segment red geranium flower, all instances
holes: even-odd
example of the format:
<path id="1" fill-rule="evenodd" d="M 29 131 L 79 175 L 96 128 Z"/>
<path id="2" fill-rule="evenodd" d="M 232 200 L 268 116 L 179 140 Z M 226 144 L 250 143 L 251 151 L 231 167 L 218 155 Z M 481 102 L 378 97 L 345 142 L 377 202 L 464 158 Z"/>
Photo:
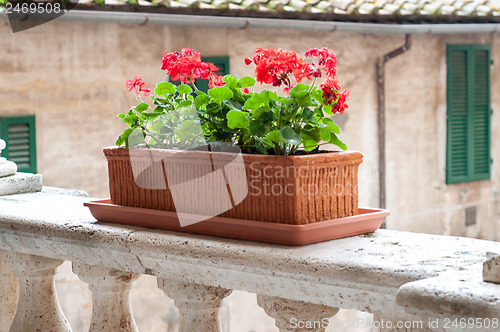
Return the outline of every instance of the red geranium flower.
<path id="1" fill-rule="evenodd" d="M 223 76 L 220 76 L 214 73 L 212 73 L 209 78 L 209 80 L 208 87 L 210 88 L 219 87 L 225 85 L 225 83 L 223 80 Z"/>
<path id="2" fill-rule="evenodd" d="M 337 103 L 336 103 L 332 109 L 332 111 L 334 114 L 338 112 L 338 113 L 343 114 L 344 111 L 349 107 L 346 103 L 346 102 L 349 98 L 349 90 L 344 90 L 339 96 Z"/>
<path id="3" fill-rule="evenodd" d="M 132 91 L 134 88 L 137 94 L 141 92 L 143 92 L 143 93 L 146 97 L 150 95 L 151 91 L 152 90 L 144 85 L 148 84 L 139 76 L 135 76 L 132 80 L 127 80 L 126 83 L 126 87 L 128 91 Z"/>
<path id="4" fill-rule="evenodd" d="M 323 96 L 323 101 L 325 105 L 332 105 L 332 111 L 334 114 L 338 113 L 342 114 L 348 107 L 346 103 L 349 98 L 349 91 L 345 90 L 340 94 L 340 87 L 337 80 L 328 79 L 325 83 L 320 85 L 320 87 L 323 91 L 322 98 Z"/>
<path id="5" fill-rule="evenodd" d="M 325 71 L 325 75 L 331 79 L 335 78 L 336 74 L 336 70 L 337 58 L 335 53 L 325 47 L 320 50 L 316 48 L 311 49 L 305 52 L 305 57 L 319 57 L 318 63 L 313 63 L 311 75 L 314 77 L 321 77 L 322 71 Z"/>
<path id="6" fill-rule="evenodd" d="M 165 51 L 163 56 L 161 69 L 166 70 L 171 77 L 172 80 L 179 80 L 184 83 L 191 84 L 194 80 L 199 78 L 208 80 L 212 73 L 219 69 L 212 63 L 206 63 L 201 61 L 200 53 L 194 51 L 190 48 L 185 48 L 178 52 L 169 53 Z"/>
<path id="7" fill-rule="evenodd" d="M 244 62 L 248 65 L 253 62 L 256 66 L 255 73 L 257 81 L 261 83 L 271 84 L 274 86 L 281 86 L 281 84 L 285 84 L 289 89 L 291 85 L 290 75 L 293 75 L 298 84 L 301 82 L 304 77 L 310 79 L 311 68 L 309 64 L 303 61 L 303 59 L 295 52 L 280 49 L 276 50 L 273 48 L 264 49 L 259 47 L 251 58 L 246 58 Z"/>

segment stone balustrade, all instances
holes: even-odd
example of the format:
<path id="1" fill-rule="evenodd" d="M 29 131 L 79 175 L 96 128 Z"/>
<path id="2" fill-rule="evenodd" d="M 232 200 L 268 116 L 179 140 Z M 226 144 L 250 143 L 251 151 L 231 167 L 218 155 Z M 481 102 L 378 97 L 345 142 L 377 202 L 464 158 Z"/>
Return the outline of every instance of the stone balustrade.
<path id="1" fill-rule="evenodd" d="M 74 271 L 82 281 L 88 284 L 93 295 L 93 311 L 90 331 L 137 331 L 130 306 L 129 291 L 132 283 L 141 273 L 156 276 L 159 289 L 175 301 L 180 313 L 180 332 L 209 332 L 221 330 L 218 315 L 223 299 L 234 290 L 244 290 L 258 294 L 258 303 L 270 317 L 274 318 L 279 331 L 324 331 L 324 321 L 336 314 L 339 308 L 350 308 L 375 314 L 384 331 L 499 331 L 500 287 L 497 273 L 488 273 L 488 282 L 483 281 L 483 263 L 490 258 L 486 271 L 496 268 L 497 261 L 491 261 L 492 254 L 500 254 L 500 243 L 473 239 L 383 230 L 370 234 L 300 247 L 271 245 L 106 223 L 96 221 L 82 204 L 90 199 L 79 192 L 45 187 L 40 193 L 0 196 L 0 330 L 16 332 L 72 331 L 59 306 L 54 287 L 56 268 L 64 261 L 72 261 Z M 18 295 L 13 272 L 20 281 Z M 12 308 L 18 297 L 17 312 Z"/>

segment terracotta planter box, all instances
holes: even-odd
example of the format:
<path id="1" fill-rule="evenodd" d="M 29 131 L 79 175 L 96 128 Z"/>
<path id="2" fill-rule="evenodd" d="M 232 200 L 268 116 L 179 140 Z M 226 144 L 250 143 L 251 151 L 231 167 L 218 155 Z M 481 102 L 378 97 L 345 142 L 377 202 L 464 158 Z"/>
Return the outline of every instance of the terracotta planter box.
<path id="1" fill-rule="evenodd" d="M 354 151 L 321 153 L 317 154 L 293 156 L 276 156 L 222 153 L 218 152 L 160 150 L 152 149 L 128 149 L 114 147 L 103 149 L 108 162 L 109 180 L 111 203 L 118 205 L 213 216 L 300 225 L 338 218 L 342 218 L 358 214 L 358 168 L 362 160 L 362 154 Z M 228 205 L 228 196 L 230 200 L 229 208 L 220 209 Z M 224 185 L 220 184 L 223 177 Z"/>

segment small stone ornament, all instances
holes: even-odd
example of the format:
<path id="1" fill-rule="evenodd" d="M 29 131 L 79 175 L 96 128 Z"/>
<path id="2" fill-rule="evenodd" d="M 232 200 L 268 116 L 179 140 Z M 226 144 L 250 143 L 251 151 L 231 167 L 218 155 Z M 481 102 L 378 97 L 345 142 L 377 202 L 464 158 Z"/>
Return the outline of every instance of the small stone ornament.
<path id="1" fill-rule="evenodd" d="M 14 162 L 10 161 L 3 157 L 0 157 L 0 178 L 3 177 L 15 174 L 17 170 L 17 166 Z M 4 140 L 0 139 L 0 153 L 6 146 L 6 144 Z"/>

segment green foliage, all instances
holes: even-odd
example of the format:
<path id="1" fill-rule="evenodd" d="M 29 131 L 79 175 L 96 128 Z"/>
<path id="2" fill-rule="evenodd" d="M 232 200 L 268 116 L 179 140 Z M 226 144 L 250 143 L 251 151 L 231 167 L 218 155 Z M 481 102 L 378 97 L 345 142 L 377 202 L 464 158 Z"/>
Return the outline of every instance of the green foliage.
<path id="1" fill-rule="evenodd" d="M 209 89 L 208 91 L 208 95 L 219 104 L 223 104 L 221 103 L 226 100 L 230 100 L 233 96 L 233 93 L 231 89 L 227 87 L 216 87 L 218 88 Z"/>
<path id="2" fill-rule="evenodd" d="M 155 94 L 159 96 L 168 97 L 169 97 L 175 94 L 176 90 L 176 89 L 175 85 L 169 82 L 162 82 L 158 83 L 154 91 Z"/>
<path id="3" fill-rule="evenodd" d="M 256 83 L 255 79 L 248 76 L 240 78 L 227 74 L 224 78 L 225 86 L 208 89 L 208 94 L 195 89 L 195 93 L 189 85 L 183 84 L 176 86 L 167 82 L 158 83 L 151 98 L 152 106 L 141 101 L 137 106 L 119 116 L 130 128 L 124 131 L 119 137 L 115 144 L 129 146 L 140 144 L 161 148 L 191 148 L 211 142 L 228 142 L 239 145 L 244 153 L 252 153 L 286 155 L 293 154 L 299 148 L 309 151 L 315 150 L 322 144 L 333 144 L 345 150 L 346 146 L 337 136 L 341 130 L 327 114 L 331 113 L 331 108 L 323 104 L 321 90 L 313 85 L 299 84 L 290 90 L 289 95 L 281 96 L 272 91 L 253 92 L 253 88 Z"/>

